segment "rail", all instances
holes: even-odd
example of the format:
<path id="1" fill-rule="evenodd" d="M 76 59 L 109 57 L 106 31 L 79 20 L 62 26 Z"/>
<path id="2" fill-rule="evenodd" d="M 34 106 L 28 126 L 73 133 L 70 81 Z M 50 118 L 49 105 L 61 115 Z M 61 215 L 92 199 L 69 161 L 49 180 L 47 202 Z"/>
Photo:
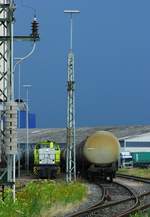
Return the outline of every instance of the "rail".
<path id="1" fill-rule="evenodd" d="M 137 181 L 139 181 L 150 184 L 150 178 L 139 177 L 137 176 L 123 174 L 117 173 L 116 177 L 125 178 L 125 179 L 129 179 Z"/>
<path id="2" fill-rule="evenodd" d="M 122 200 L 118 200 L 114 202 L 106 202 L 107 195 L 107 191 L 106 187 L 103 186 L 103 192 L 101 200 L 96 204 L 81 212 L 78 212 L 74 214 L 68 216 L 71 217 L 86 217 L 84 216 L 90 217 L 103 216 L 101 215 L 102 211 L 103 210 L 107 208 L 108 210 L 109 208 L 112 209 L 112 207 L 116 207 L 117 205 L 124 204 L 128 202 L 134 201 L 133 205 L 130 204 L 128 209 L 123 212 L 126 213 L 130 211 L 130 212 L 135 209 L 135 208 L 139 206 L 139 199 L 137 195 L 130 189 L 128 187 L 117 182 L 114 182 L 115 185 L 116 183 L 116 189 L 118 186 L 124 189 L 129 192 L 130 197 L 127 198 Z M 110 215 L 111 217 L 113 216 L 111 211 L 110 210 Z M 120 212 L 121 214 L 121 209 Z M 116 216 L 115 214 L 114 216 Z"/>
<path id="3" fill-rule="evenodd" d="M 121 214 L 116 217 L 128 217 L 132 214 L 136 214 L 134 213 L 144 210 L 148 208 L 150 208 L 150 191 L 145 193 L 144 193 L 138 196 L 139 204 L 138 206 L 131 210 L 128 210 L 128 211 Z M 126 179 L 142 182 L 148 184 L 150 184 L 150 179 L 148 178 L 140 177 L 136 176 L 132 176 L 124 174 L 117 174 L 117 177 L 121 178 Z"/>

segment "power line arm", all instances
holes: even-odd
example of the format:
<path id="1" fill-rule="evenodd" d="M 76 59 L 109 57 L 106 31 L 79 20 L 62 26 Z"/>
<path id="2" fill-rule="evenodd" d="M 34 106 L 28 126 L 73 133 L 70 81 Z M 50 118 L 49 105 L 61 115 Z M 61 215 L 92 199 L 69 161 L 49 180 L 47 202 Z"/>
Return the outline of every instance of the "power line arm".
<path id="1" fill-rule="evenodd" d="M 33 46 L 31 51 L 23 57 L 16 57 L 13 59 L 18 60 L 15 64 L 14 67 L 13 71 L 15 71 L 17 65 L 21 63 L 23 61 L 31 56 L 35 50 L 36 46 L 36 43 L 34 42 Z"/>

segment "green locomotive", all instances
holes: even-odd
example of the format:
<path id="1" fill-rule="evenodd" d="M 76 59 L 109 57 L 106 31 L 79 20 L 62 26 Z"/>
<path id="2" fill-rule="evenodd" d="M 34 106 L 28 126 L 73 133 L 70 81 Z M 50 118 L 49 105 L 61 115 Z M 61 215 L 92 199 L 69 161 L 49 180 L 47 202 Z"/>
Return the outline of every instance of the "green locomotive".
<path id="1" fill-rule="evenodd" d="M 60 145 L 56 143 L 53 141 L 44 141 L 39 143 L 38 142 L 35 146 L 34 151 L 34 163 L 33 172 L 36 177 L 43 178 L 55 178 L 60 171 L 60 153 L 61 155 Z"/>

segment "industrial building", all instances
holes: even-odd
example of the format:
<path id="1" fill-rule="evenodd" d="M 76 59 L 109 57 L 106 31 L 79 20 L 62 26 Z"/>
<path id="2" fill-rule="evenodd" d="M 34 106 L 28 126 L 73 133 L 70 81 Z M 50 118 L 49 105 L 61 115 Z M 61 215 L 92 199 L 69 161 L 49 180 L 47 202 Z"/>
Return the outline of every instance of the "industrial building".
<path id="1" fill-rule="evenodd" d="M 130 136 L 123 139 L 120 139 L 121 149 L 122 151 L 137 152 L 150 152 L 150 132 L 146 133 L 137 135 Z"/>
<path id="2" fill-rule="evenodd" d="M 121 149 L 122 152 L 130 152 L 133 158 L 133 162 L 134 166 L 149 166 L 150 164 L 150 132 L 146 132 L 148 133 L 138 134 L 140 135 L 135 135 L 123 138 L 124 139 L 120 139 Z"/>
<path id="3" fill-rule="evenodd" d="M 127 138 L 145 134 L 148 133 L 150 133 L 150 126 L 107 126 L 105 127 L 89 127 L 77 128 L 76 131 L 76 144 L 78 144 L 82 142 L 89 136 L 93 134 L 94 132 L 103 130 L 111 132 L 118 138 L 121 143 L 121 147 L 123 142 L 124 145 L 124 139 Z M 34 129 L 30 129 L 29 132 L 29 143 L 36 143 L 40 141 L 41 140 L 53 140 L 57 142 L 58 143 L 66 143 L 66 129 L 64 128 L 50 128 L 44 129 L 36 128 Z M 26 130 L 24 129 L 18 129 L 18 134 L 17 132 L 18 137 L 17 139 L 19 143 L 25 143 L 26 141 Z"/>

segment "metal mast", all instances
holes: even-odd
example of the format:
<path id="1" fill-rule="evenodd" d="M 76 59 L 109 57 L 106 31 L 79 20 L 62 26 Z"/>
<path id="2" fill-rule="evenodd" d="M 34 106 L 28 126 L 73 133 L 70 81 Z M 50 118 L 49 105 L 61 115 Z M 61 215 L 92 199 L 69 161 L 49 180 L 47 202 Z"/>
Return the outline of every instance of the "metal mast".
<path id="1" fill-rule="evenodd" d="M 67 182 L 71 182 L 73 180 L 71 179 L 76 180 L 76 162 L 75 135 L 75 91 L 74 68 L 74 62 L 73 43 L 73 14 L 81 13 L 80 12 L 79 10 L 65 10 L 64 13 L 68 13 L 70 16 L 70 49 L 68 55 L 68 69 L 67 88 L 67 133 L 66 160 L 66 180 Z"/>
<path id="2" fill-rule="evenodd" d="M 14 100 L 14 66 L 13 61 L 14 57 L 13 55 L 14 39 L 26 40 L 35 41 L 39 39 L 38 31 L 38 23 L 34 20 L 33 23 L 32 34 L 28 36 L 14 36 L 13 30 L 14 22 L 14 15 L 15 5 L 13 0 L 0 0 L 0 103 L 0 141 L 1 155 L 3 158 L 2 160 L 4 169 L 0 173 L 0 180 L 7 172 L 7 182 L 12 183 L 13 187 L 13 197 L 15 201 L 15 166 L 16 162 L 15 158 L 17 153 L 17 140 L 16 136 L 17 122 L 17 106 Z"/>
<path id="3" fill-rule="evenodd" d="M 0 23 L 1 28 L 0 31 L 1 35 L 0 44 L 0 61 L 1 65 L 0 74 L 0 98 L 2 102 L 1 105 L 1 142 L 2 152 L 4 153 L 6 162 L 6 168 L 3 174 L 7 173 L 7 181 L 12 183 L 13 189 L 13 197 L 15 200 L 15 159 L 17 151 L 17 141 L 16 137 L 17 119 L 17 109 L 16 104 L 14 101 L 14 85 L 13 62 L 13 41 L 14 43 L 13 32 L 14 18 L 13 14 L 15 9 L 15 6 L 13 0 L 8 1 L 4 0 L 0 2 L 0 18 L 1 16 Z M 4 40 L 7 38 L 9 40 Z"/>

